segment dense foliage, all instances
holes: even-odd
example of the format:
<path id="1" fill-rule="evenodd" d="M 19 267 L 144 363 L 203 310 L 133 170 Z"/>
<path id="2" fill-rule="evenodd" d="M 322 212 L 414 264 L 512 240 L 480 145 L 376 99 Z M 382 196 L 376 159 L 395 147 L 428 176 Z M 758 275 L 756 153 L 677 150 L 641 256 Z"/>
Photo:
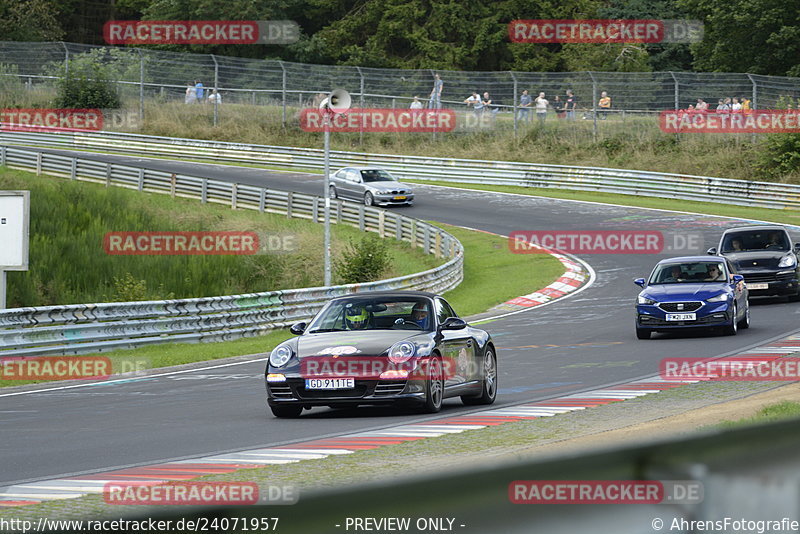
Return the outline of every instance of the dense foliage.
<path id="1" fill-rule="evenodd" d="M 274 58 L 301 62 L 385 67 L 469 70 L 573 71 L 578 70 L 615 71 L 696 70 L 800 76 L 800 2 L 765 0 L 504 0 L 493 2 L 464 2 L 451 0 L 232 0 L 225 2 L 201 2 L 187 0 L 0 0 L 0 34 L 4 40 L 57 40 L 102 44 L 101 31 L 105 19 L 196 20 L 295 20 L 304 31 L 300 42 L 287 46 L 163 46 L 168 49 L 257 58 Z M 513 19 L 547 19 L 619 18 L 696 19 L 705 23 L 705 40 L 696 44 L 621 45 L 617 44 L 528 44 L 510 43 L 506 25 Z"/>

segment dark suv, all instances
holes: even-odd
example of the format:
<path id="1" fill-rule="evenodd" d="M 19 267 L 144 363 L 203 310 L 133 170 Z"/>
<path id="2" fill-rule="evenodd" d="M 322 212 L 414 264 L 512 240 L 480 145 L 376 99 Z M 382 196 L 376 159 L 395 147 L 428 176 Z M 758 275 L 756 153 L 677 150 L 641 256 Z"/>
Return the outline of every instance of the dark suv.
<path id="1" fill-rule="evenodd" d="M 800 299 L 800 269 L 798 265 L 798 252 L 800 252 L 800 243 L 792 244 L 789 234 L 783 226 L 770 226 L 762 225 L 731 228 L 724 232 L 719 243 L 719 247 L 709 249 L 708 254 L 721 255 L 729 259 L 739 273 L 743 275 L 751 296 L 787 296 L 792 300 Z"/>

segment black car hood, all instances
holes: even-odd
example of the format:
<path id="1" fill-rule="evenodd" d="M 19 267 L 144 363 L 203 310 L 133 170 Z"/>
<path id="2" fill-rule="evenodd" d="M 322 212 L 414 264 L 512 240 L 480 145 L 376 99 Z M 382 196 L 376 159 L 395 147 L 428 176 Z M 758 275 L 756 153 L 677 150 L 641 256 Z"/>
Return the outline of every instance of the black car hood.
<path id="1" fill-rule="evenodd" d="M 432 339 L 433 333 L 414 330 L 366 330 L 364 331 L 346 331 L 305 334 L 296 339 L 296 349 L 298 357 L 303 357 L 333 355 L 374 356 L 384 353 L 395 343 L 404 340 L 423 342 Z"/>
<path id="2" fill-rule="evenodd" d="M 749 271 L 769 269 L 779 269 L 778 264 L 782 257 L 786 255 L 789 251 L 781 251 L 761 250 L 763 251 L 731 252 L 723 255 L 730 260 L 738 270 L 744 272 Z"/>

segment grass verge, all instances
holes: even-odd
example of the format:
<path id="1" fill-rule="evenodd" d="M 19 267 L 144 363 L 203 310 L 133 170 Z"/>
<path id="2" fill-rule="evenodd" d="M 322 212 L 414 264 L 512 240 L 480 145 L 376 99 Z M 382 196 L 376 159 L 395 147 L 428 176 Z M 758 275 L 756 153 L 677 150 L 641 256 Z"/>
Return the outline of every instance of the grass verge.
<path id="1" fill-rule="evenodd" d="M 760 410 L 756 415 L 749 417 L 731 421 L 727 420 L 708 428 L 716 428 L 722 430 L 757 424 L 773 422 L 800 417 L 800 402 L 784 401 L 782 402 L 766 406 Z"/>

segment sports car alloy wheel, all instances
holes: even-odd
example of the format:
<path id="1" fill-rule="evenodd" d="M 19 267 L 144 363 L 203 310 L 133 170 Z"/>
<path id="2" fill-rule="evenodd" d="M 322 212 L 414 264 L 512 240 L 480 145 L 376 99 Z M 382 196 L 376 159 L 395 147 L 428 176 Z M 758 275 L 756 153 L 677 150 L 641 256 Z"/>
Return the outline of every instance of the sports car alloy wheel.
<path id="1" fill-rule="evenodd" d="M 364 197 L 364 204 L 367 206 L 373 206 L 374 204 L 374 200 L 373 195 L 369 192 L 367 192 Z"/>
<path id="2" fill-rule="evenodd" d="M 425 380 L 425 391 L 426 397 L 423 406 L 423 411 L 427 413 L 435 413 L 440 411 L 442 403 L 444 390 L 442 363 L 440 357 L 432 357 L 428 363 L 428 369 Z"/>
<path id="3" fill-rule="evenodd" d="M 725 326 L 723 331 L 727 335 L 736 335 L 738 330 L 738 322 L 737 318 L 738 314 L 738 307 L 735 301 L 732 308 L 732 320 L 730 325 Z"/>
<path id="4" fill-rule="evenodd" d="M 496 357 L 492 349 L 487 347 L 484 359 L 484 379 L 482 382 L 482 391 L 480 395 L 476 397 L 461 396 L 461 400 L 466 405 L 474 405 L 491 404 L 495 401 L 497 390 L 497 366 Z"/>

